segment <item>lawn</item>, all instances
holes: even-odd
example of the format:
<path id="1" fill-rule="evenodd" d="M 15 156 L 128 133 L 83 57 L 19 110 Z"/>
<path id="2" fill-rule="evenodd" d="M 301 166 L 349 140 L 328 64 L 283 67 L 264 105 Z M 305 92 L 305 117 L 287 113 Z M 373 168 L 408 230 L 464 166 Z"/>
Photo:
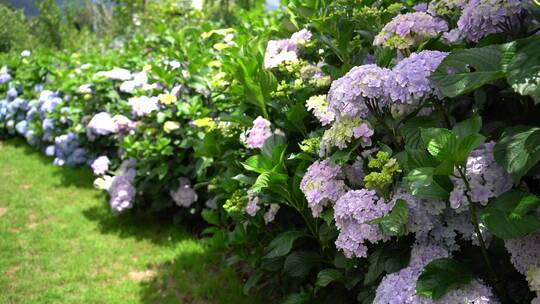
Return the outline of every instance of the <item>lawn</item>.
<path id="1" fill-rule="evenodd" d="M 203 243 L 177 225 L 160 222 L 149 216 L 128 214 L 117 216 L 110 213 L 104 194 L 92 187 L 93 178 L 89 169 L 53 167 L 50 160 L 19 141 L 0 142 L 0 274 L 0 303 L 256 303 L 257 301 L 242 294 L 242 284 L 232 269 L 222 266 L 221 259 Z"/>

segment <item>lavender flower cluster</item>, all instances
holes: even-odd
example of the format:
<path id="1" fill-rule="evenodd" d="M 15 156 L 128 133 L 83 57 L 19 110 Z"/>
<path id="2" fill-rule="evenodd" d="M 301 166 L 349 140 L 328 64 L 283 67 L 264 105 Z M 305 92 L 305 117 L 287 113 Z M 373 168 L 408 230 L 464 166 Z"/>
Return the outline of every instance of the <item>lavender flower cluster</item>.
<path id="1" fill-rule="evenodd" d="M 484 144 L 471 152 L 467 160 L 466 167 L 466 174 L 470 187 L 469 196 L 473 202 L 477 202 L 486 205 L 491 197 L 495 197 L 509 190 L 512 186 L 512 180 L 510 175 L 500 166 L 496 163 L 493 155 L 494 151 L 495 142 L 492 141 Z M 462 210 L 469 204 L 465 195 L 466 190 L 466 186 L 461 178 L 452 177 L 454 188 L 450 195 L 450 203 L 453 209 Z"/>
<path id="2" fill-rule="evenodd" d="M 417 244 L 413 248 L 411 254 L 411 260 L 408 267 L 402 269 L 398 272 L 386 275 L 377 288 L 374 303 L 383 304 L 427 304 L 431 303 L 450 304 L 458 303 L 469 304 L 488 304 L 499 303 L 495 297 L 491 289 L 480 280 L 476 279 L 469 284 L 461 288 L 449 292 L 440 299 L 435 301 L 416 295 L 416 282 L 422 271 L 427 264 L 435 259 L 449 257 L 450 253 L 445 249 L 438 246 L 427 244 L 423 245 Z"/>
<path id="3" fill-rule="evenodd" d="M 431 38 L 436 38 L 439 34 L 448 30 L 448 26 L 446 21 L 432 16 L 424 12 L 416 12 L 412 13 L 402 14 L 395 17 L 383 27 L 382 31 L 375 37 L 373 45 L 378 46 L 382 46 L 390 48 L 403 49 L 407 49 L 418 46 L 422 42 Z"/>
<path id="4" fill-rule="evenodd" d="M 285 62 L 298 62 L 298 48 L 303 45 L 311 39 L 312 35 L 310 31 L 304 29 L 300 31 L 295 33 L 288 39 L 275 40 L 271 40 L 268 42 L 264 59 L 264 64 L 265 68 L 269 69 L 277 67 Z"/>
<path id="5" fill-rule="evenodd" d="M 525 10 L 522 0 L 470 0 L 464 7 L 460 18 L 457 23 L 460 35 L 467 40 L 474 42 L 478 42 L 482 38 L 489 34 L 502 32 L 511 30 L 511 27 L 517 27 L 519 15 Z"/>
<path id="6" fill-rule="evenodd" d="M 51 145 L 46 148 L 46 155 L 55 157 L 53 163 L 58 166 L 73 166 L 85 164 L 88 159 L 87 154 L 88 154 L 86 149 L 80 147 L 80 142 L 78 136 L 72 132 L 67 133 L 56 137 L 54 141 L 54 145 Z"/>
<path id="7" fill-rule="evenodd" d="M 252 128 L 247 131 L 247 137 L 245 141 L 248 148 L 253 149 L 262 148 L 266 140 L 267 139 L 272 136 L 271 125 L 270 121 L 267 120 L 260 116 L 258 116 L 253 122 Z"/>
<path id="8" fill-rule="evenodd" d="M 348 190 L 342 178 L 342 174 L 340 166 L 334 165 L 331 164 L 329 159 L 324 159 L 326 160 L 314 162 L 308 169 L 301 182 L 300 187 L 301 190 L 304 194 L 314 217 L 319 217 L 324 207 L 335 202 Z"/>
<path id="9" fill-rule="evenodd" d="M 196 200 L 197 202 L 198 197 L 197 193 L 191 188 L 191 184 L 189 179 L 185 177 L 181 177 L 179 180 L 179 185 L 177 191 L 171 191 L 171 196 L 173 200 L 178 206 L 186 208 L 190 207 Z"/>
<path id="10" fill-rule="evenodd" d="M 386 104 L 387 98 L 385 83 L 390 77 L 390 70 L 381 68 L 374 64 L 369 64 L 360 66 L 354 67 L 344 76 L 332 82 L 328 95 L 328 99 L 330 108 L 336 115 L 338 119 L 344 116 L 366 118 L 369 116 L 369 110 L 365 101 L 376 101 L 383 108 Z"/>
<path id="11" fill-rule="evenodd" d="M 362 189 L 360 190 L 351 190 L 339 198 L 335 204 L 334 209 L 334 218 L 339 234 L 335 242 L 336 247 L 344 252 L 345 256 L 350 258 L 355 257 L 367 257 L 367 246 L 366 242 L 375 243 L 389 239 L 379 231 L 378 227 L 367 223 L 370 221 L 385 215 L 391 210 L 391 206 L 385 203 L 383 199 L 379 198 L 374 191 Z"/>
<path id="12" fill-rule="evenodd" d="M 136 192 L 136 190 L 133 184 L 136 174 L 135 165 L 135 161 L 131 159 L 123 161 L 119 169 L 120 173 L 113 177 L 109 181 L 109 185 L 106 186 L 105 190 L 107 190 L 110 195 L 110 204 L 111 210 L 115 213 L 119 213 L 125 210 L 133 207 L 133 202 Z"/>
<path id="13" fill-rule="evenodd" d="M 396 113 L 407 112 L 416 107 L 427 97 L 440 97 L 440 93 L 429 78 L 448 53 L 438 51 L 422 51 L 400 61 L 392 70 L 380 68 L 374 64 L 364 65 L 352 68 L 345 76 L 334 81 L 328 94 L 329 107 L 336 115 L 338 120 L 343 116 L 367 118 L 371 115 L 366 102 L 373 102 L 380 108 L 390 105 Z"/>

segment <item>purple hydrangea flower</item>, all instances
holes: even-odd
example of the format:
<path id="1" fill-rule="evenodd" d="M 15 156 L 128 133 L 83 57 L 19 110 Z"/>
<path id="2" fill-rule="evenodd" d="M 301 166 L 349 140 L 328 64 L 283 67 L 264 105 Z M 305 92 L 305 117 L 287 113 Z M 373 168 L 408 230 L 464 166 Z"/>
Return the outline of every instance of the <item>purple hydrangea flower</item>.
<path id="1" fill-rule="evenodd" d="M 294 62 L 298 62 L 298 49 L 296 45 L 288 39 L 283 39 L 281 40 L 271 40 L 268 42 L 264 59 L 264 67 L 268 69 L 274 68 L 286 61 Z"/>
<path id="2" fill-rule="evenodd" d="M 271 125 L 270 121 L 267 120 L 260 116 L 258 116 L 253 122 L 253 126 L 247 133 L 246 143 L 249 148 L 253 149 L 258 148 L 262 148 L 266 140 L 267 139 L 272 136 L 272 132 L 270 127 Z"/>
<path id="3" fill-rule="evenodd" d="M 16 89 L 15 88 L 11 88 L 7 91 L 6 96 L 7 94 L 7 99 L 10 100 L 14 100 L 18 95 L 18 93 Z"/>
<path id="4" fill-rule="evenodd" d="M 196 201 L 197 201 L 198 197 L 197 193 L 191 188 L 191 184 L 188 178 L 182 176 L 179 180 L 179 186 L 177 190 L 173 192 L 171 192 L 171 196 L 173 200 L 178 206 L 186 208 L 190 206 Z"/>
<path id="5" fill-rule="evenodd" d="M 416 282 L 423 269 L 427 264 L 435 259 L 449 257 L 450 255 L 448 251 L 441 247 L 429 244 L 421 245 L 415 244 L 411 253 L 411 260 L 408 267 L 404 268 L 397 272 L 386 275 L 378 286 L 374 302 L 378 304 L 428 304 L 432 303 L 447 304 L 463 303 L 464 304 L 488 304 L 499 303 L 493 294 L 492 290 L 480 280 L 474 280 L 466 286 L 450 291 L 440 299 L 436 301 L 416 295 Z"/>
<path id="6" fill-rule="evenodd" d="M 55 147 L 54 145 L 50 145 L 46 147 L 45 151 L 44 151 L 47 156 L 51 157 L 55 155 Z"/>
<path id="7" fill-rule="evenodd" d="M 58 166 L 62 166 L 66 165 L 71 166 L 83 164 L 85 163 L 87 159 L 86 157 L 87 151 L 83 148 L 79 147 L 80 143 L 78 138 L 76 134 L 72 132 L 68 132 L 67 134 L 60 135 L 55 138 L 55 158 L 53 163 Z"/>
<path id="8" fill-rule="evenodd" d="M 372 220 L 386 215 L 390 210 L 391 206 L 385 203 L 383 199 L 378 198 L 375 192 L 369 190 L 363 189 L 361 190 L 351 190 L 339 198 L 334 207 L 334 217 L 339 233 L 338 237 L 335 243 L 337 248 L 343 251 L 346 257 L 367 257 L 367 247 L 365 242 L 376 243 L 379 241 L 389 239 L 381 233 L 376 225 L 371 225 L 367 223 Z"/>
<path id="9" fill-rule="evenodd" d="M 329 107 L 327 100 L 326 95 L 316 95 L 309 98 L 306 102 L 306 108 L 312 112 L 314 116 L 318 119 L 323 126 L 331 123 L 335 119 L 335 115 L 333 111 Z"/>
<path id="10" fill-rule="evenodd" d="M 87 137 L 92 141 L 95 140 L 96 136 L 106 136 L 110 134 L 115 133 L 117 129 L 114 119 L 106 112 L 100 112 L 93 117 L 88 124 L 86 130 Z"/>
<path id="11" fill-rule="evenodd" d="M 388 79 L 390 70 L 381 68 L 374 64 L 370 64 L 354 67 L 344 76 L 332 82 L 330 90 L 328 94 L 328 98 L 330 109 L 339 117 L 344 116 L 366 118 L 369 116 L 369 111 L 366 105 L 366 101 L 376 100 L 382 108 L 386 103 L 387 97 L 384 84 Z"/>
<path id="12" fill-rule="evenodd" d="M 424 12 L 416 12 L 412 13 L 402 14 L 393 18 L 389 23 L 385 25 L 381 32 L 375 37 L 373 45 L 377 46 L 382 45 L 389 48 L 406 49 L 417 46 L 422 42 L 428 39 L 437 37 L 439 34 L 448 30 L 448 26 L 445 21 L 432 16 Z"/>
<path id="13" fill-rule="evenodd" d="M 342 178 L 341 166 L 333 166 L 328 158 L 322 161 L 317 161 L 310 165 L 300 184 L 300 189 L 304 194 L 314 217 L 319 217 L 324 207 L 336 201 L 348 190 Z"/>
<path id="14" fill-rule="evenodd" d="M 126 170 L 122 173 L 113 177 L 111 184 L 107 191 L 109 192 L 110 196 L 110 202 L 111 210 L 115 213 L 119 213 L 125 210 L 133 207 L 133 200 L 136 194 L 136 190 L 133 185 L 133 183 L 136 173 L 135 169 L 131 168 Z"/>
<path id="15" fill-rule="evenodd" d="M 447 53 L 436 51 L 423 51 L 419 53 L 412 53 L 409 57 L 402 60 L 392 69 L 392 77 L 389 77 L 386 86 L 388 92 L 392 101 L 398 105 L 413 106 L 419 106 L 421 101 L 425 98 L 440 95 L 439 91 L 429 78 L 431 74 L 435 71 L 447 54 Z"/>
<path id="16" fill-rule="evenodd" d="M 516 239 L 505 240 L 505 246 L 507 250 L 511 255 L 511 261 L 514 266 L 520 273 L 525 274 L 529 267 L 534 265 L 539 266 L 540 264 L 540 232 L 535 232 L 537 233 L 530 234 L 524 237 Z"/>
<path id="17" fill-rule="evenodd" d="M 303 29 L 291 35 L 290 42 L 298 46 L 303 45 L 311 39 L 312 35 L 312 34 L 309 30 L 305 29 Z"/>
<path id="18" fill-rule="evenodd" d="M 510 175 L 500 166 L 495 162 L 494 155 L 494 150 L 495 142 L 492 141 L 484 144 L 471 152 L 467 160 L 466 167 L 466 175 L 471 188 L 469 195 L 472 201 L 486 205 L 491 197 L 495 197 L 509 190 L 512 186 L 512 180 Z M 469 205 L 465 195 L 465 185 L 462 179 L 451 177 L 454 187 L 450 195 L 450 201 L 452 208 L 460 210 Z"/>
<path id="19" fill-rule="evenodd" d="M 279 211 L 280 207 L 279 205 L 274 203 L 275 204 L 271 204 L 269 208 L 263 217 L 265 224 L 268 224 L 274 221 L 277 213 Z"/>
<path id="20" fill-rule="evenodd" d="M 462 36 L 466 39 L 473 42 L 477 42 L 486 35 L 493 33 L 503 32 L 506 30 L 505 26 L 512 25 L 516 25 L 518 21 L 518 17 L 524 9 L 522 0 L 471 0 L 466 4 L 458 21 L 458 28 Z"/>
<path id="21" fill-rule="evenodd" d="M 252 191 L 248 191 L 248 202 L 246 206 L 246 213 L 252 217 L 256 215 L 256 214 L 260 209 L 260 204 L 259 206 L 260 201 L 259 197 L 256 196 Z"/>
<path id="22" fill-rule="evenodd" d="M 106 156 L 100 156 L 92 162 L 91 167 L 95 175 L 101 175 L 107 172 L 109 168 L 110 161 L 108 157 Z"/>
<path id="23" fill-rule="evenodd" d="M 140 97 L 133 97 L 128 100 L 128 104 L 132 109 L 134 115 L 139 116 L 146 116 L 152 112 L 159 110 L 159 99 L 156 97 L 138 96 Z"/>

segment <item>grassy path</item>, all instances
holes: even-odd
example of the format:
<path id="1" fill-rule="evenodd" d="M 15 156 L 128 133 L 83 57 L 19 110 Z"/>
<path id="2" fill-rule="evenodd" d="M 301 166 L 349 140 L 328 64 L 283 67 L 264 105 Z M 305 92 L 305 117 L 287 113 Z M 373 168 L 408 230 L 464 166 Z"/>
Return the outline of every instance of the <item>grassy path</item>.
<path id="1" fill-rule="evenodd" d="M 257 303 L 254 299 L 247 298 L 242 295 L 242 285 L 233 271 L 220 265 L 219 260 L 200 242 L 176 226 L 162 224 L 150 217 L 130 215 L 114 216 L 109 212 L 104 194 L 92 188 L 92 176 L 90 170 L 53 167 L 49 159 L 32 150 L 24 144 L 16 141 L 0 142 L 0 303 L 219 303 Z"/>

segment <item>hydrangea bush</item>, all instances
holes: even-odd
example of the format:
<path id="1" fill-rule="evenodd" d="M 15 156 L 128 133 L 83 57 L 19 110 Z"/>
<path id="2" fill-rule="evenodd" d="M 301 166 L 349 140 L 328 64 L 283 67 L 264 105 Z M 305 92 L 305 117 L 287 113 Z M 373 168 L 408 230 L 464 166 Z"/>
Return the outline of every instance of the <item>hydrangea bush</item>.
<path id="1" fill-rule="evenodd" d="M 158 26 L 107 52 L 50 53 L 42 50 L 0 56 L 0 132 L 3 137 L 19 136 L 52 158 L 55 165 L 89 165 L 96 177 L 94 185 L 108 193 L 111 211 L 120 214 L 133 208 L 173 215 L 176 220 L 199 225 L 201 217 L 207 224 L 201 233 L 228 254 L 230 263 L 240 263 L 248 271 L 245 292 L 255 289 L 285 303 L 529 303 L 539 301 L 540 161 L 540 111 L 539 66 L 540 59 L 539 8 L 529 1 L 470 0 L 396 1 L 288 1 L 285 9 L 264 13 L 261 7 L 235 12 L 233 20 L 192 21 L 192 26 L 177 28 Z"/>

